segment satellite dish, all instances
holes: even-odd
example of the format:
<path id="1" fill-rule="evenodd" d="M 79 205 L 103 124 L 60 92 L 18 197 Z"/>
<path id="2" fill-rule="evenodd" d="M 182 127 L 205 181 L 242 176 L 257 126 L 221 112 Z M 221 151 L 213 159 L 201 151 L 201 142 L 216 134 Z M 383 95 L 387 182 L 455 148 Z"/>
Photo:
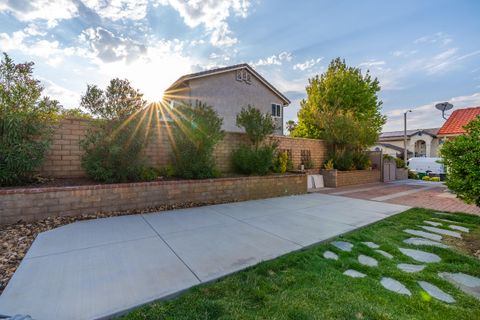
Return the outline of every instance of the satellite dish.
<path id="1" fill-rule="evenodd" d="M 453 106 L 452 104 L 447 102 L 442 102 L 444 103 L 437 103 L 435 106 L 437 109 L 443 112 L 444 112 L 453 108 Z"/>
<path id="2" fill-rule="evenodd" d="M 445 102 L 441 102 L 443 103 L 437 103 L 435 106 L 435 108 L 441 111 L 442 111 L 442 116 L 444 119 L 448 119 L 445 116 L 445 111 L 447 111 L 453 108 L 453 105 L 451 103 Z"/>

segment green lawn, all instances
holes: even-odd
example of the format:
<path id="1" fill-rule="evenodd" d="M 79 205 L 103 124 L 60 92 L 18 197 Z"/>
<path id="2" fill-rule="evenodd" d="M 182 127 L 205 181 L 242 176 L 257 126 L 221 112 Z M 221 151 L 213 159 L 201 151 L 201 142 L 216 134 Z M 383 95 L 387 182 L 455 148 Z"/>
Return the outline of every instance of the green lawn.
<path id="1" fill-rule="evenodd" d="M 432 210 L 412 209 L 403 213 L 339 238 L 356 244 L 362 241 L 372 241 L 380 245 L 382 249 L 394 255 L 394 259 L 388 260 L 363 244 L 355 245 L 353 251 L 348 253 L 340 251 L 328 243 L 316 246 L 300 252 L 292 253 L 271 261 L 265 262 L 215 282 L 193 288 L 174 300 L 154 303 L 138 309 L 123 317 L 126 319 L 298 319 L 480 319 L 480 302 L 472 297 L 465 294 L 437 276 L 439 271 L 461 272 L 480 277 L 480 259 L 468 254 L 472 249 L 471 243 L 477 243 L 480 238 L 480 217 L 460 214 L 447 218 L 461 222 L 471 230 L 465 241 L 450 242 L 460 249 L 445 249 L 430 247 L 416 247 L 403 244 L 402 240 L 409 236 L 401 231 L 407 227 L 413 227 L 432 217 L 445 218 L 434 214 Z M 396 268 L 397 263 L 417 263 L 397 250 L 399 246 L 420 249 L 437 254 L 443 259 L 440 263 L 429 264 L 421 273 L 404 273 Z M 454 304 L 448 305 L 432 298 L 417 284 L 417 280 L 424 280 L 432 283 L 451 295 L 458 301 Z M 379 281 L 382 276 L 388 276 L 400 281 L 412 292 L 411 298 L 388 291 L 381 286 Z M 379 261 L 379 268 L 371 268 L 360 265 L 355 258 L 361 253 L 374 257 Z M 354 279 L 341 274 L 350 268 L 366 273 L 367 277 L 360 279 Z M 336 252 L 341 258 L 337 261 L 324 259 L 322 255 L 327 249 Z"/>

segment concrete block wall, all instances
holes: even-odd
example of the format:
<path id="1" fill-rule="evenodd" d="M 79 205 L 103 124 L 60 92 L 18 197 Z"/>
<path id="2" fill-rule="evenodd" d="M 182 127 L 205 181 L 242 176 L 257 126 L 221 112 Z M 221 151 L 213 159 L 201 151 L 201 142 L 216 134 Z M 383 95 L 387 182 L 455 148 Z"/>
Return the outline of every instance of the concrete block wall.
<path id="1" fill-rule="evenodd" d="M 82 150 L 79 143 L 85 136 L 90 125 L 90 120 L 80 119 L 66 119 L 61 121 L 53 137 L 51 147 L 47 153 L 44 165 L 39 170 L 40 174 L 47 177 L 63 178 L 84 177 L 85 173 L 81 166 Z M 173 150 L 174 146 L 171 129 L 166 122 L 152 124 L 150 130 L 151 134 L 149 142 L 145 149 L 146 158 L 149 165 L 157 167 L 162 167 L 172 163 Z M 291 151 L 294 168 L 298 169 L 301 163 L 301 150 L 310 150 L 311 157 L 314 164 L 314 169 L 319 170 L 325 160 L 327 151 L 325 143 L 321 140 L 285 137 L 286 136 L 272 136 L 269 140 L 277 142 L 280 149 Z M 248 143 L 248 139 L 244 133 L 227 132 L 224 139 L 215 147 L 214 156 L 217 166 L 221 172 L 227 173 L 233 171 L 231 160 L 231 152 L 244 143 Z"/>
<path id="2" fill-rule="evenodd" d="M 59 216 L 89 214 L 99 212 L 105 212 L 122 211 L 132 209 L 147 209 L 169 204 L 222 202 L 228 202 L 267 198 L 298 194 L 303 194 L 307 192 L 307 178 L 305 174 L 287 174 L 279 175 L 226 178 L 199 180 L 183 180 L 101 185 L 92 185 L 65 187 L 10 189 L 0 190 L 0 224 L 14 223 L 20 220 L 27 221 L 35 221 L 51 216 Z"/>
<path id="3" fill-rule="evenodd" d="M 327 170 L 322 170 L 321 173 L 324 178 L 324 182 L 326 187 L 338 187 L 370 183 L 379 182 L 381 181 L 381 170 L 355 170 L 349 171 Z"/>

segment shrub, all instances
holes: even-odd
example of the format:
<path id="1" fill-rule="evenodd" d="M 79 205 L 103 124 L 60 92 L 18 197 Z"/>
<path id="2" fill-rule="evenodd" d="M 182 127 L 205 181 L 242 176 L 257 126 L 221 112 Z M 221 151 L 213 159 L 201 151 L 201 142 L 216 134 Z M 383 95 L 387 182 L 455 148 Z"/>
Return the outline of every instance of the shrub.
<path id="1" fill-rule="evenodd" d="M 255 174 L 264 175 L 268 173 L 273 164 L 277 144 L 267 144 L 261 145 L 267 136 L 272 134 L 276 128 L 275 124 L 271 116 L 267 114 L 263 114 L 252 106 L 246 108 L 242 108 L 236 119 L 238 127 L 243 127 L 252 145 L 243 145 L 232 153 L 232 161 L 237 172 L 245 174 Z"/>
<path id="2" fill-rule="evenodd" d="M 334 168 L 341 171 L 347 171 L 355 169 L 355 166 L 353 160 L 353 154 L 349 152 L 345 152 L 342 154 L 334 154 L 329 157 L 333 160 L 334 166 Z"/>
<path id="3" fill-rule="evenodd" d="M 262 146 L 257 148 L 257 149 L 252 146 L 243 145 L 233 152 L 232 157 L 233 163 L 235 168 L 237 172 L 250 175 L 253 174 L 264 175 L 268 173 L 272 165 L 272 159 L 274 158 L 275 150 L 275 146 Z"/>
<path id="4" fill-rule="evenodd" d="M 325 162 L 324 166 L 325 170 L 333 170 L 334 168 L 334 163 L 333 159 L 329 159 L 329 160 Z"/>
<path id="5" fill-rule="evenodd" d="M 404 160 L 399 158 L 395 158 L 396 166 L 396 168 L 406 168 L 406 165 Z"/>
<path id="6" fill-rule="evenodd" d="M 104 91 L 95 86 L 89 85 L 85 94 L 81 99 L 81 106 L 97 117 L 93 125 L 89 130 L 85 138 L 81 141 L 81 145 L 85 152 L 82 161 L 82 165 L 89 177 L 95 180 L 103 182 L 119 182 L 149 180 L 156 178 L 145 168 L 143 151 L 148 139 L 147 120 L 151 115 L 153 109 L 143 110 L 146 103 L 142 98 L 142 94 L 137 90 L 133 89 L 128 80 L 113 79 Z"/>
<path id="7" fill-rule="evenodd" d="M 467 203 L 473 203 L 480 207 L 480 117 L 465 126 L 466 133 L 451 140 L 444 143 L 440 151 L 448 171 L 446 179 L 446 184 L 449 189 L 456 193 L 458 197 L 462 199 Z"/>
<path id="8" fill-rule="evenodd" d="M 140 179 L 143 181 L 151 181 L 156 180 L 160 175 L 161 177 L 160 170 L 154 167 L 149 167 L 143 166 L 141 169 L 140 175 Z"/>
<path id="9" fill-rule="evenodd" d="M 43 162 L 45 153 L 49 146 L 60 108 L 58 102 L 47 97 L 41 97 L 43 89 L 38 81 L 33 78 L 33 63 L 14 64 L 16 63 L 5 53 L 0 65 L 0 186 L 17 185 L 32 180 L 33 173 Z"/>
<path id="10" fill-rule="evenodd" d="M 274 162 L 273 171 L 279 173 L 284 173 L 286 172 L 288 168 L 289 160 L 288 153 L 286 152 L 279 152 Z"/>
<path id="11" fill-rule="evenodd" d="M 167 166 L 160 168 L 159 173 L 160 176 L 167 177 L 171 177 L 175 176 L 175 168 L 171 165 L 167 165 Z"/>
<path id="12" fill-rule="evenodd" d="M 436 182 L 439 182 L 440 181 L 440 177 L 432 177 L 431 176 L 430 181 Z"/>
<path id="13" fill-rule="evenodd" d="M 371 167 L 371 161 L 366 153 L 360 152 L 355 152 L 357 153 L 353 153 L 352 158 L 353 164 L 357 170 L 365 170 Z"/>
<path id="14" fill-rule="evenodd" d="M 174 150 L 175 164 L 175 173 L 177 176 L 189 179 L 200 179 L 216 177 L 220 175 L 219 171 L 215 168 L 213 153 L 215 145 L 223 139 L 224 133 L 221 128 L 223 121 L 212 107 L 198 102 L 195 106 L 187 105 L 182 105 L 175 108 L 173 112 L 176 114 L 173 131 L 175 146 Z"/>
<path id="15" fill-rule="evenodd" d="M 410 170 L 408 170 L 408 179 L 418 179 L 418 175 L 414 172 Z"/>
<path id="16" fill-rule="evenodd" d="M 301 163 L 304 167 L 306 169 L 312 169 L 314 166 L 314 164 L 311 158 L 311 154 L 310 150 L 301 150 Z"/>
<path id="17" fill-rule="evenodd" d="M 426 181 L 430 181 L 431 180 L 429 176 L 424 176 L 423 175 L 422 180 Z"/>

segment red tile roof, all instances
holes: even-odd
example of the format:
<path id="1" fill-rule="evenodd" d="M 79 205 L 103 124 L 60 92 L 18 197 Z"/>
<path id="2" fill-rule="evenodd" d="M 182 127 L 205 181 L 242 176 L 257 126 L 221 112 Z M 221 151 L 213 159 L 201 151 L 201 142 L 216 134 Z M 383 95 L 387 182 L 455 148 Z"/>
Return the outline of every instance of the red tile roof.
<path id="1" fill-rule="evenodd" d="M 473 120 L 478 116 L 480 116 L 480 107 L 471 107 L 473 108 L 468 108 L 455 110 L 444 124 L 440 129 L 437 134 L 440 135 L 445 135 L 462 134 L 466 132 L 463 127 L 469 123 Z"/>

